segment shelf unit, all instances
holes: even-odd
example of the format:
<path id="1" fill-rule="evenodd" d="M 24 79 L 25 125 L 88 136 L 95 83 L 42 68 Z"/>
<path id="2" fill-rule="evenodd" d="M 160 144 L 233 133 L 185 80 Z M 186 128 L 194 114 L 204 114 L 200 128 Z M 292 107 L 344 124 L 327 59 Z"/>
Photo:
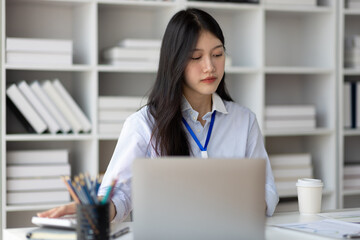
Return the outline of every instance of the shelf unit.
<path id="1" fill-rule="evenodd" d="M 344 83 L 348 81 L 353 82 L 360 82 L 360 68 L 353 68 L 345 67 L 344 60 L 344 56 L 345 38 L 354 35 L 360 35 L 360 30 L 358 27 L 360 23 L 360 9 L 347 9 L 346 1 L 341 0 L 338 9 L 339 14 L 338 57 L 338 88 L 339 120 L 338 124 L 339 134 L 339 150 L 338 154 L 339 162 L 338 169 L 339 173 L 339 206 L 344 208 L 351 207 L 358 207 L 360 198 L 360 190 L 345 189 L 343 181 L 344 177 L 344 166 L 348 163 L 360 163 L 360 153 L 359 149 L 360 139 L 360 133 L 359 128 L 353 129 L 344 129 L 344 113 L 343 109 L 344 99 Z"/>
<path id="2" fill-rule="evenodd" d="M 97 130 L 97 96 L 116 95 L 145 96 L 155 81 L 156 69 L 139 67 L 127 68 L 111 66 L 104 64 L 101 57 L 102 50 L 115 44 L 123 38 L 161 38 L 167 24 L 172 15 L 179 10 L 188 7 L 200 8 L 208 12 L 216 18 L 222 27 L 225 36 L 227 53 L 231 55 L 233 65 L 226 67 L 226 80 L 231 94 L 235 101 L 250 108 L 256 115 L 264 136 L 265 143 L 269 154 L 303 152 L 310 152 L 314 162 L 315 177 L 323 179 L 325 185 L 323 209 L 331 209 L 337 207 L 336 118 L 336 0 L 320 1 L 320 5 L 314 8 L 267 6 L 263 3 L 252 4 L 203 2 L 179 0 L 167 2 L 108 0 L 4 0 L 2 4 L 1 52 L 1 130 L 1 198 L 2 228 L 27 226 L 33 213 L 52 207 L 54 205 L 40 206 L 7 206 L 6 201 L 6 152 L 13 149 L 55 148 L 68 148 L 70 153 L 69 158 L 72 168 L 72 174 L 87 171 L 93 174 L 105 171 L 115 146 L 118 134 L 99 134 Z M 92 122 L 92 131 L 88 134 L 27 134 L 17 120 L 6 108 L 6 85 L 23 80 L 43 80 L 58 77 Z M 42 66 L 31 67 L 6 64 L 4 56 L 5 50 L 5 37 L 68 38 L 74 41 L 74 66 Z M 264 129 L 264 117 L 265 106 L 271 104 L 312 104 L 316 106 L 317 114 L 317 126 L 315 130 L 288 130 L 276 131 Z M 287 199 L 296 198 L 296 193 L 284 193 L 280 198 Z"/>

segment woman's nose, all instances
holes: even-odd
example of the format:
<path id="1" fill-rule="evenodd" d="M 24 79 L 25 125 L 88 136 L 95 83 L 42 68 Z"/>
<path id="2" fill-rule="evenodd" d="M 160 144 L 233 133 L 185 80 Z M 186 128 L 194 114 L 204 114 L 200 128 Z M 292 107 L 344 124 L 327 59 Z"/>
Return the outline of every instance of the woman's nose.
<path id="1" fill-rule="evenodd" d="M 215 67 L 213 62 L 211 58 L 212 57 L 207 57 L 205 58 L 204 59 L 204 64 L 203 68 L 204 72 L 211 72 L 215 71 Z"/>

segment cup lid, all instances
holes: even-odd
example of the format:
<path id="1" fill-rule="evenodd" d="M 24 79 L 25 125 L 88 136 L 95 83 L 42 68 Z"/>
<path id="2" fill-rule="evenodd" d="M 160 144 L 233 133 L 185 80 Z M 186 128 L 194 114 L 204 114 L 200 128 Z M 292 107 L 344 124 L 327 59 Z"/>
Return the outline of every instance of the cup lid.
<path id="1" fill-rule="evenodd" d="M 297 181 L 296 186 L 305 187 L 323 187 L 323 184 L 321 180 L 319 179 L 302 178 L 301 179 L 297 179 L 299 180 Z"/>

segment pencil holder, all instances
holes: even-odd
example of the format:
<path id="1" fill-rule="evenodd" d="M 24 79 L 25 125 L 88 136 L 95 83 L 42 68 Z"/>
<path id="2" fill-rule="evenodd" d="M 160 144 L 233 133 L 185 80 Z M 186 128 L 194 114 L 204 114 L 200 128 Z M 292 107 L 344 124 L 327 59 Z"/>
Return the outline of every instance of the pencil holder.
<path id="1" fill-rule="evenodd" d="M 105 240 L 109 239 L 110 226 L 109 221 L 109 203 L 104 204 L 94 205 L 85 205 L 77 204 L 77 240 Z"/>

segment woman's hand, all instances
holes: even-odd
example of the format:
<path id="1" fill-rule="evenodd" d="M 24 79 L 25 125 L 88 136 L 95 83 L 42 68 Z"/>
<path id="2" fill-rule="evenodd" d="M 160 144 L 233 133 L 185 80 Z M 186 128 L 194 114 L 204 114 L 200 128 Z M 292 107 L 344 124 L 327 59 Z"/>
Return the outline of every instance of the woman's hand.
<path id="1" fill-rule="evenodd" d="M 56 218 L 61 217 L 65 215 L 69 215 L 77 213 L 76 212 L 76 204 L 77 203 L 73 202 L 71 203 L 57 207 L 54 208 L 43 212 L 37 213 L 37 216 L 40 217 Z"/>
<path id="2" fill-rule="evenodd" d="M 61 217 L 65 215 L 69 215 L 77 213 L 76 212 L 76 203 L 74 202 L 68 204 L 57 207 L 54 208 L 43 212 L 37 213 L 38 218 L 39 217 L 56 218 Z M 110 209 L 110 219 L 108 220 L 112 221 L 114 218 L 116 214 L 116 211 L 114 203 L 111 200 L 109 205 Z M 99 199 L 101 200 L 101 196 Z"/>

